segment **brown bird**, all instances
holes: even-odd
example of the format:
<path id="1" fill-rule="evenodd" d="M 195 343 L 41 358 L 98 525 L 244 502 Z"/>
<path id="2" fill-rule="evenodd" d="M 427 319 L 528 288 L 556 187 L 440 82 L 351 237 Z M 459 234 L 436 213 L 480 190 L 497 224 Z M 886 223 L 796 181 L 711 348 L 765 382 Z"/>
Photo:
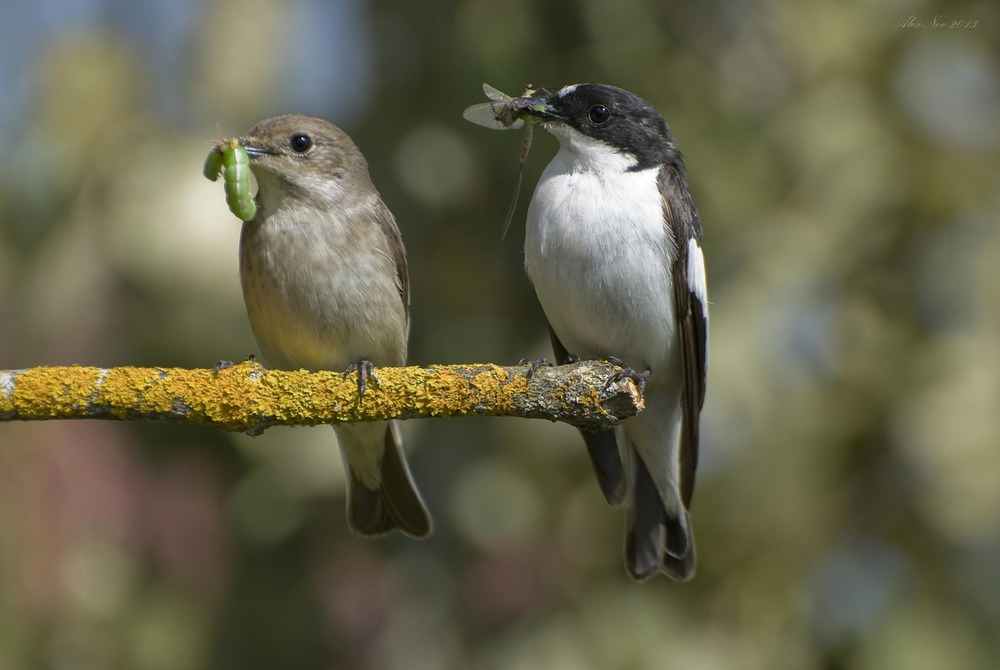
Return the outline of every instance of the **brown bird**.
<path id="1" fill-rule="evenodd" d="M 409 323 L 409 297 L 406 255 L 396 222 L 371 181 L 366 160 L 349 136 L 328 121 L 300 115 L 284 115 L 260 122 L 238 141 L 246 148 L 258 186 L 256 216 L 243 224 L 240 242 L 240 274 L 244 298 L 253 333 L 268 364 L 281 369 L 357 371 L 361 397 L 375 366 L 406 364 Z M 431 533 L 431 519 L 413 481 L 404 455 L 398 421 L 335 425 L 348 479 L 347 521 L 352 531 L 364 536 L 378 536 L 396 529 L 419 539 Z"/>

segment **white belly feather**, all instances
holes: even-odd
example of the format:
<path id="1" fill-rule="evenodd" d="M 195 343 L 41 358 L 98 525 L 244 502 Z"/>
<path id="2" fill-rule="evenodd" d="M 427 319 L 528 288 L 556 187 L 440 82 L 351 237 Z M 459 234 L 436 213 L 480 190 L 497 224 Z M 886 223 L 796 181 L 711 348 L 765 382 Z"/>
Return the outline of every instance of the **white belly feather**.
<path id="1" fill-rule="evenodd" d="M 526 270 L 552 328 L 569 352 L 587 358 L 615 355 L 636 369 L 664 370 L 674 360 L 676 331 L 670 261 L 674 249 L 663 215 L 663 204 L 656 185 L 657 169 L 633 172 L 610 169 L 595 171 L 580 168 L 571 152 L 561 150 L 543 173 L 528 210 L 525 252 Z"/>

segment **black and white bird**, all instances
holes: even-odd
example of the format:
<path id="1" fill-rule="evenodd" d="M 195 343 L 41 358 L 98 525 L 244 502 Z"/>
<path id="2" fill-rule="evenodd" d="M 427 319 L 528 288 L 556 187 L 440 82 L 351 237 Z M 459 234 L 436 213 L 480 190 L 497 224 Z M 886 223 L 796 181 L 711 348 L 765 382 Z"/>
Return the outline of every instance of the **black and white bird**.
<path id="1" fill-rule="evenodd" d="M 584 435 L 604 495 L 613 506 L 629 495 L 625 554 L 627 572 L 638 581 L 662 572 L 679 581 L 692 578 L 695 568 L 695 546 L 689 514 L 698 455 L 699 419 L 705 396 L 708 308 L 705 268 L 698 215 L 686 183 L 683 158 L 665 121 L 650 104 L 627 91 L 607 85 L 576 84 L 536 97 L 514 99 L 510 108 L 530 117 L 558 139 L 559 151 L 543 172 L 528 208 L 524 264 L 548 321 L 557 364 L 573 355 L 589 359 L 618 358 L 628 367 L 649 373 L 645 388 L 645 410 L 616 429 Z"/>

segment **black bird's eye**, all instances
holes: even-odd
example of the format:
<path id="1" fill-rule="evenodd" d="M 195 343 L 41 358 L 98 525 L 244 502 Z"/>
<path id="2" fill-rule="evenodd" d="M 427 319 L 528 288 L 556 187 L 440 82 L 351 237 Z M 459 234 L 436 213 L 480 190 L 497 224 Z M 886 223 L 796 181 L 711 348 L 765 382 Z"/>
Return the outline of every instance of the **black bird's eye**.
<path id="1" fill-rule="evenodd" d="M 313 143 L 308 134 L 299 133 L 291 136 L 290 141 L 290 145 L 293 151 L 300 153 L 303 153 L 307 151 L 312 147 Z"/>
<path id="2" fill-rule="evenodd" d="M 608 121 L 611 116 L 611 112 L 604 105 L 596 105 L 591 108 L 589 117 L 592 123 L 600 125 Z"/>

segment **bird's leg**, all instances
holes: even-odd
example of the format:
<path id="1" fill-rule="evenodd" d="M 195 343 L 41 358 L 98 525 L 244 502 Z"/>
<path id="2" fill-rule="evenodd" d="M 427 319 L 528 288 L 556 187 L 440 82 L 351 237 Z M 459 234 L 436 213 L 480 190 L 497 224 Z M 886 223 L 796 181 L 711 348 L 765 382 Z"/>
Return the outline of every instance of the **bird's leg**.
<path id="1" fill-rule="evenodd" d="M 346 370 L 342 373 L 342 378 L 346 378 L 351 373 L 356 371 L 358 374 L 358 395 L 361 400 L 367 388 L 368 379 L 372 379 L 377 385 L 380 385 L 380 381 L 374 370 L 374 366 L 372 362 L 366 359 L 362 359 L 347 366 Z"/>

